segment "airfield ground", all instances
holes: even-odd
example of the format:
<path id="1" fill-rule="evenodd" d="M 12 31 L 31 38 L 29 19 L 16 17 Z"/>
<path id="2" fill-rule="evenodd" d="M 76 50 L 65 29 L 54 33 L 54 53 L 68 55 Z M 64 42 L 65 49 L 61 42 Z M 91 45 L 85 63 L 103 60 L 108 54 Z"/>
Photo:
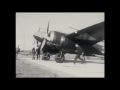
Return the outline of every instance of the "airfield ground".
<path id="1" fill-rule="evenodd" d="M 104 75 L 104 60 L 96 60 L 94 59 L 90 60 L 86 59 L 86 63 L 84 64 L 80 63 L 82 62 L 78 60 L 75 65 L 74 63 L 73 65 L 73 61 L 74 57 L 73 58 L 70 56 L 66 56 L 66 59 L 64 63 L 56 63 L 54 59 L 54 57 L 53 55 L 49 61 L 39 60 L 34 60 L 30 59 L 33 57 L 30 55 L 27 56 L 23 55 L 18 55 L 17 59 L 16 60 L 16 78 L 22 78 L 20 77 L 25 78 L 23 77 L 27 78 L 31 77 L 35 78 L 54 77 L 58 77 L 56 78 L 63 77 L 73 77 L 71 78 L 76 77 L 102 77 L 103 79 Z"/>

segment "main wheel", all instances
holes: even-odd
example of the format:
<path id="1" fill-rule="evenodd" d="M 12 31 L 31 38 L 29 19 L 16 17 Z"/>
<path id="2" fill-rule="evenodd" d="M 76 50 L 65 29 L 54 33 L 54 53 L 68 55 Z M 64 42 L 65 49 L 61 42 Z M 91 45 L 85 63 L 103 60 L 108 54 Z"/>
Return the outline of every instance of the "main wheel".
<path id="1" fill-rule="evenodd" d="M 64 54 L 62 54 L 61 58 L 59 53 L 58 52 L 55 56 L 55 61 L 58 63 L 63 63 L 65 59 Z"/>

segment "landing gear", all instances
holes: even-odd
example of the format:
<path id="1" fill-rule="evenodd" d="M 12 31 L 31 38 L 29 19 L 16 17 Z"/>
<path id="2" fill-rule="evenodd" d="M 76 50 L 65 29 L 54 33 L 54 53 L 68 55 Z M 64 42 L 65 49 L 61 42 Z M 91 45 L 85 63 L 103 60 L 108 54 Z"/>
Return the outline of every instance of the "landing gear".
<path id="1" fill-rule="evenodd" d="M 63 63 L 65 59 L 63 52 L 62 51 L 58 53 L 55 55 L 55 61 L 58 63 Z"/>
<path id="2" fill-rule="evenodd" d="M 50 58 L 50 54 L 48 53 L 44 53 L 42 57 L 42 60 L 49 60 Z"/>

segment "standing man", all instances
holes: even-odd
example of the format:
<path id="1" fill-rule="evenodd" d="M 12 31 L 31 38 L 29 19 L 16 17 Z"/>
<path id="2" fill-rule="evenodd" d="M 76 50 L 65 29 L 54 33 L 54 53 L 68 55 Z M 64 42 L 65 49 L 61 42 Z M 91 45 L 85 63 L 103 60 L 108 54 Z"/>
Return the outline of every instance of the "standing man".
<path id="1" fill-rule="evenodd" d="M 80 54 L 78 53 L 75 57 L 74 61 L 74 65 L 76 63 L 77 59 L 80 59 Z"/>
<path id="2" fill-rule="evenodd" d="M 38 61 L 38 57 L 40 61 L 40 48 L 38 44 L 37 46 L 37 50 L 36 48 L 37 55 L 37 59 Z"/>
<path id="3" fill-rule="evenodd" d="M 33 57 L 32 58 L 33 61 L 35 58 L 35 52 L 36 54 L 35 49 L 34 47 L 32 50 Z"/>

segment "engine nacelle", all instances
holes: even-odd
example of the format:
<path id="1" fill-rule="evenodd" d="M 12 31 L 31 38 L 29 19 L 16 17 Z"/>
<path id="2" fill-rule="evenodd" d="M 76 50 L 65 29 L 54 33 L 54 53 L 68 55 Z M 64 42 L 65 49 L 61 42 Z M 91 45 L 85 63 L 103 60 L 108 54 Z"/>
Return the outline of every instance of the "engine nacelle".
<path id="1" fill-rule="evenodd" d="M 64 34 L 56 31 L 52 31 L 47 35 L 49 36 L 49 40 L 56 45 L 62 46 L 61 45 L 61 37 L 65 35 Z"/>
<path id="2" fill-rule="evenodd" d="M 72 49 L 76 49 L 75 44 L 75 43 L 64 36 L 62 36 L 60 41 L 62 42 L 60 42 L 62 47 L 65 48 Z"/>
<path id="3" fill-rule="evenodd" d="M 60 47 L 74 49 L 75 47 L 75 43 L 70 40 L 64 36 L 66 35 L 60 32 L 55 31 L 51 31 L 48 36 L 49 36 L 50 41 L 57 46 L 58 46 L 59 49 Z"/>

